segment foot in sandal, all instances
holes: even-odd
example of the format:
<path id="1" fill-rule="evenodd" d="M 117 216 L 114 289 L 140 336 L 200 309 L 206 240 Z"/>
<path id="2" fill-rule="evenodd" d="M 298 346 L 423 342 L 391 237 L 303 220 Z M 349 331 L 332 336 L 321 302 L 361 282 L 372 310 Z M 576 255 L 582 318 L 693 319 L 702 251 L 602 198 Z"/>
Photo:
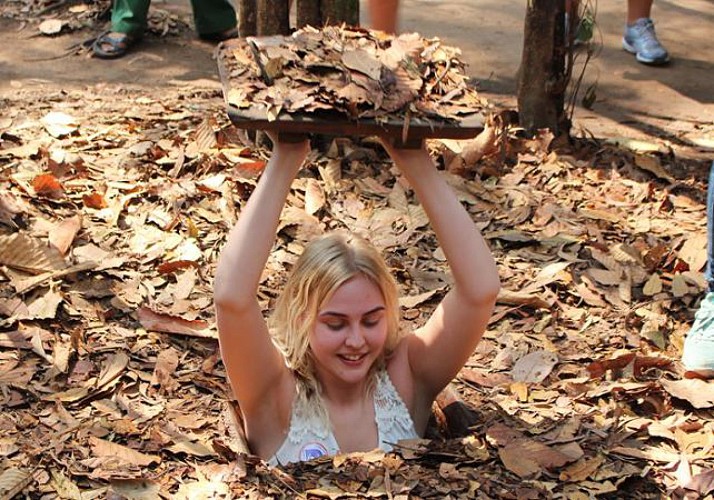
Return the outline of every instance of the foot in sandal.
<path id="1" fill-rule="evenodd" d="M 133 46 L 140 40 L 139 36 L 132 35 L 118 32 L 106 31 L 99 35 L 93 43 L 92 48 L 94 56 L 103 59 L 114 59 L 122 57 L 128 53 L 129 49 Z"/>

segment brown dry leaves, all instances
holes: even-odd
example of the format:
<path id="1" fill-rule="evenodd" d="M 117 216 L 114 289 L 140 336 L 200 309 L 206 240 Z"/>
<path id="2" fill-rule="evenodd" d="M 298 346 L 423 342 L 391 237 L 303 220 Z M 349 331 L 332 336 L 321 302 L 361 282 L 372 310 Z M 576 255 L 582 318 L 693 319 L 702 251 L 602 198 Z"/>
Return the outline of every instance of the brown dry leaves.
<path id="1" fill-rule="evenodd" d="M 404 34 L 395 38 L 363 29 L 326 26 L 322 31 L 307 27 L 288 37 L 272 37 L 232 41 L 220 51 L 219 56 L 228 73 L 227 101 L 238 109 L 259 108 L 267 112 L 268 121 L 276 120 L 281 113 L 296 113 L 308 116 L 318 116 L 322 112 L 332 112 L 336 118 L 371 118 L 382 121 L 392 118 L 402 120 L 407 114 L 414 118 L 453 120 L 482 111 L 486 104 L 467 83 L 463 65 L 458 58 L 459 50 L 445 45 L 437 39 L 424 39 L 416 34 Z"/>
<path id="2" fill-rule="evenodd" d="M 645 162 L 611 145 L 583 143 L 548 154 L 549 136 L 526 142 L 498 130 L 498 147 L 486 149 L 478 164 L 446 177 L 487 238 L 498 260 L 504 288 L 488 330 L 456 384 L 470 410 L 459 417 L 467 435 L 401 444 L 396 452 L 353 455 L 275 470 L 240 452 L 216 341 L 210 293 L 214 266 L 227 232 L 253 188 L 266 156 L 227 125 L 216 91 L 194 89 L 191 108 L 178 92 L 162 92 L 161 98 L 108 89 L 44 96 L 17 94 L 0 123 L 0 399 L 0 489 L 35 496 L 157 498 L 287 497 L 338 498 L 369 496 L 376 498 L 580 498 L 617 493 L 628 497 L 658 498 L 661 491 L 704 496 L 712 491 L 712 383 L 683 379 L 678 360 L 683 339 L 702 291 L 698 235 L 703 234 L 706 166 L 657 153 Z M 327 153 L 314 154 L 309 168 L 295 181 L 261 285 L 260 300 L 267 311 L 306 241 L 326 230 L 346 228 L 368 236 L 383 251 L 401 286 L 404 328 L 421 324 L 451 283 L 442 253 L 410 188 L 374 148 L 338 138 Z M 40 119 L 53 107 L 72 117 L 73 132 L 51 137 Z M 432 150 L 441 164 L 456 163 L 464 144 L 432 142 Z M 349 63 L 367 74 L 375 69 L 357 53 Z M 655 162 L 675 181 L 653 175 Z M 62 189 L 43 189 L 50 175 Z M 443 415 L 457 421 L 450 408 Z"/>

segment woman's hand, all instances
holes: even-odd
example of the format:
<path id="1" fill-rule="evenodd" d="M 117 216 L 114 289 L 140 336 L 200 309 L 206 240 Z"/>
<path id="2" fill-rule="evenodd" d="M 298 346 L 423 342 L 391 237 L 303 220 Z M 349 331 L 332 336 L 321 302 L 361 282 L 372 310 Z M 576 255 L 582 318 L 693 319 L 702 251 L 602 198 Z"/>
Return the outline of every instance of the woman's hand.
<path id="1" fill-rule="evenodd" d="M 277 155 L 282 158 L 288 157 L 295 158 L 295 157 L 304 159 L 310 153 L 310 142 L 306 134 L 292 134 L 288 136 L 281 135 L 273 131 L 268 131 L 267 134 L 273 144 L 273 155 Z"/>
<path id="2" fill-rule="evenodd" d="M 425 150 L 425 143 L 422 139 L 418 148 L 412 147 L 399 146 L 395 144 L 396 140 L 390 137 L 380 137 L 380 142 L 390 156 L 394 153 L 402 153 L 409 154 L 409 152 L 413 152 Z"/>
<path id="3" fill-rule="evenodd" d="M 409 148 L 396 146 L 393 141 L 387 138 L 382 138 L 381 142 L 384 148 L 399 169 L 409 177 L 409 171 L 417 171 L 420 169 L 435 169 L 434 163 L 426 148 L 425 144 L 422 140 L 421 147 L 417 148 Z"/>

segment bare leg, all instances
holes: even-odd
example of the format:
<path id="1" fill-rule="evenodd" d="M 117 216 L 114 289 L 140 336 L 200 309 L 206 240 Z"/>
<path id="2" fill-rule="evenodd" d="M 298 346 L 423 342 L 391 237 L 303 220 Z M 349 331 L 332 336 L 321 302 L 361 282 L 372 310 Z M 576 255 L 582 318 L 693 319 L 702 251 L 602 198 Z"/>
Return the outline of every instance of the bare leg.
<path id="1" fill-rule="evenodd" d="M 627 19 L 627 24 L 633 24 L 637 19 L 644 18 L 651 18 L 651 11 L 653 0 L 628 0 Z"/>
<path id="2" fill-rule="evenodd" d="M 396 33 L 397 29 L 398 10 L 399 6 L 399 0 L 370 0 L 368 1 L 371 28 L 384 31 L 388 33 Z"/>

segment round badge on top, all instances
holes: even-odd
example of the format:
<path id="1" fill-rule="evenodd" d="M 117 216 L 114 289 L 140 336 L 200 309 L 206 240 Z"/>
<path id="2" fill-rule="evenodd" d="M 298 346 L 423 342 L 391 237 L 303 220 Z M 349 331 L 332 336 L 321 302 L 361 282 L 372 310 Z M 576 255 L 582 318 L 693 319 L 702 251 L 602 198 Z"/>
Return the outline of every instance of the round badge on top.
<path id="1" fill-rule="evenodd" d="M 322 444 L 315 442 L 309 443 L 302 447 L 300 451 L 300 461 L 306 461 L 318 458 L 327 455 L 327 450 Z"/>

